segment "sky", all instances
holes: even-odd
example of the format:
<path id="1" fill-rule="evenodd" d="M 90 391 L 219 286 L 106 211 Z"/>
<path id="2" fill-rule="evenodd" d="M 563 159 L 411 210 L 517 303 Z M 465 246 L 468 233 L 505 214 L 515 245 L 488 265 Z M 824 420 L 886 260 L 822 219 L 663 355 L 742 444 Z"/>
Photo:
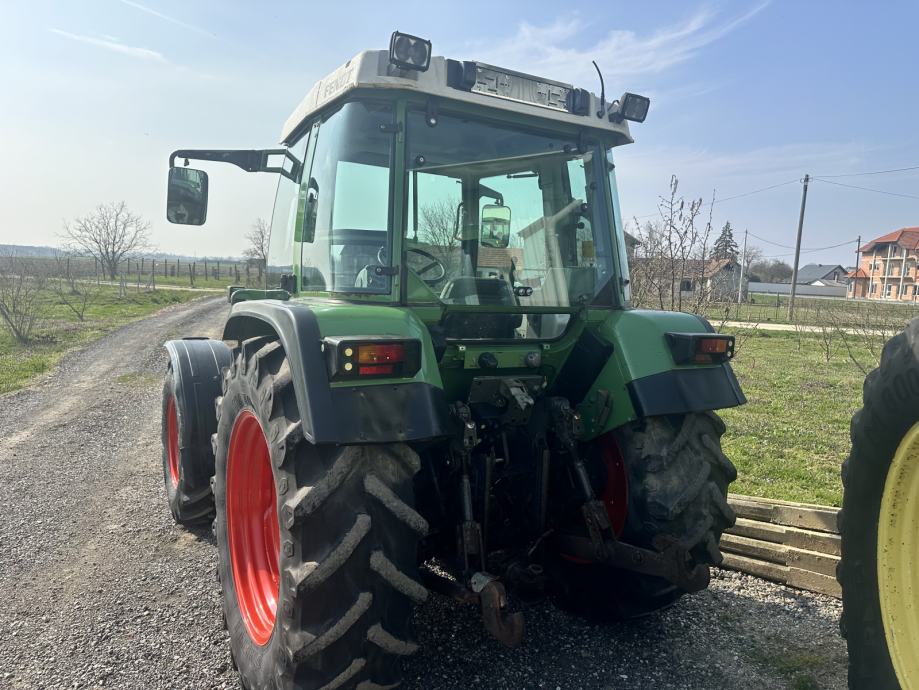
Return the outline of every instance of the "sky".
<path id="1" fill-rule="evenodd" d="M 495 64 L 599 91 L 593 60 L 602 68 L 608 96 L 629 90 L 652 97 L 648 121 L 631 129 L 636 142 L 617 150 L 617 172 L 623 219 L 652 217 L 674 174 L 686 198 L 723 199 L 711 209 L 716 227 L 730 220 L 741 243 L 745 229 L 764 255 L 789 260 L 796 232 L 803 175 L 826 177 L 809 185 L 801 262 L 854 263 L 856 237 L 864 241 L 901 227 L 919 225 L 919 170 L 869 175 L 853 174 L 919 166 L 919 72 L 914 49 L 919 3 L 822 1 L 682 2 L 505 2 L 497 3 L 263 2 L 150 0 L 0 1 L 0 132 L 5 160 L 0 173 L 0 243 L 58 245 L 66 221 L 90 212 L 98 203 L 119 200 L 151 221 L 153 240 L 160 251 L 197 255 L 238 255 L 245 246 L 244 235 L 257 217 L 270 218 L 276 177 L 245 173 L 231 166 L 205 166 L 211 176 L 208 224 L 200 228 L 171 225 L 164 218 L 167 157 L 176 148 L 262 148 L 275 146 L 282 124 L 313 83 L 363 49 L 387 48 L 390 32 L 396 29 L 431 39 L 435 54 Z"/>

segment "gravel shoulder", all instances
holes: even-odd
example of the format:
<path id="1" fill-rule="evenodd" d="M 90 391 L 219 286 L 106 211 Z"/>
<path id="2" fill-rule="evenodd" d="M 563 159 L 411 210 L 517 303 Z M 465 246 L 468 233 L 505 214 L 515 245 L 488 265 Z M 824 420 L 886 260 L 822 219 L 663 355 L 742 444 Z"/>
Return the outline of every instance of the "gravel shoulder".
<path id="1" fill-rule="evenodd" d="M 162 342 L 183 335 L 217 335 L 226 315 L 225 300 L 209 298 L 167 309 L 127 326 L 64 359 L 58 369 L 37 386 L 0 398 L 0 569 L 0 688 L 235 688 L 215 580 L 216 552 L 209 530 L 195 535 L 174 526 L 163 495 L 160 450 L 160 378 L 167 362 Z M 422 650 L 406 664 L 406 688 L 793 688 L 798 690 L 845 687 L 845 647 L 837 632 L 840 604 L 831 598 L 798 592 L 737 573 L 716 570 L 710 590 L 684 599 L 667 611 L 634 623 L 603 628 L 580 620 L 544 602 L 526 609 L 527 629 L 523 648 L 507 651 L 485 634 L 477 611 L 435 595 L 415 612 Z"/>

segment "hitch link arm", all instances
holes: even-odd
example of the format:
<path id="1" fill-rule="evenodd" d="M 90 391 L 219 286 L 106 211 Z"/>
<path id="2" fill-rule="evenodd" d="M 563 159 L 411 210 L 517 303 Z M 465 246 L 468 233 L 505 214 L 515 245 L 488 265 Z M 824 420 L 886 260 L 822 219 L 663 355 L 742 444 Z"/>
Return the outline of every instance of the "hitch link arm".
<path id="1" fill-rule="evenodd" d="M 561 450 L 567 455 L 570 465 L 583 498 L 582 510 L 590 539 L 573 536 L 560 537 L 560 544 L 567 553 L 593 562 L 604 562 L 614 567 L 661 577 L 689 592 L 698 591 L 707 587 L 710 579 L 709 567 L 702 565 L 692 565 L 692 559 L 687 549 L 673 538 L 665 535 L 658 535 L 653 541 L 654 551 L 618 541 L 602 502 L 596 498 L 583 460 L 578 456 L 576 440 L 581 428 L 580 419 L 564 398 L 552 398 L 549 402 L 554 434 Z"/>

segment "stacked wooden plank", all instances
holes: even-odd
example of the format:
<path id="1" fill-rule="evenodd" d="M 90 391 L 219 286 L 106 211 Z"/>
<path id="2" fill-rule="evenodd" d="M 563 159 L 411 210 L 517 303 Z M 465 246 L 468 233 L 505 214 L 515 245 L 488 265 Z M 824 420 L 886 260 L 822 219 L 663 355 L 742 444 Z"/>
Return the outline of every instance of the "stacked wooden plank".
<path id="1" fill-rule="evenodd" d="M 840 554 L 840 539 L 837 526 L 838 508 L 765 499 L 731 494 L 728 501 L 737 515 L 737 523 L 722 536 L 721 549 L 724 554 L 723 567 L 739 571 L 797 588 L 840 597 L 840 588 L 835 578 L 836 568 Z"/>

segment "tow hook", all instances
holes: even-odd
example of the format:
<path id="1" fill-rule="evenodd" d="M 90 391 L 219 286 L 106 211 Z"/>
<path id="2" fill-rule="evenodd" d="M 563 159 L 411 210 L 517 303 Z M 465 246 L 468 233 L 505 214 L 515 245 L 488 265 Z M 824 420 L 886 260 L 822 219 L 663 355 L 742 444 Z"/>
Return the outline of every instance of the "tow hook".
<path id="1" fill-rule="evenodd" d="M 521 645 L 524 629 L 524 618 L 522 612 L 508 613 L 502 610 L 507 606 L 506 592 L 502 583 L 493 576 L 486 573 L 477 572 L 472 577 L 470 583 L 473 591 L 478 594 L 485 628 L 493 637 L 509 648 L 515 648 Z"/>

